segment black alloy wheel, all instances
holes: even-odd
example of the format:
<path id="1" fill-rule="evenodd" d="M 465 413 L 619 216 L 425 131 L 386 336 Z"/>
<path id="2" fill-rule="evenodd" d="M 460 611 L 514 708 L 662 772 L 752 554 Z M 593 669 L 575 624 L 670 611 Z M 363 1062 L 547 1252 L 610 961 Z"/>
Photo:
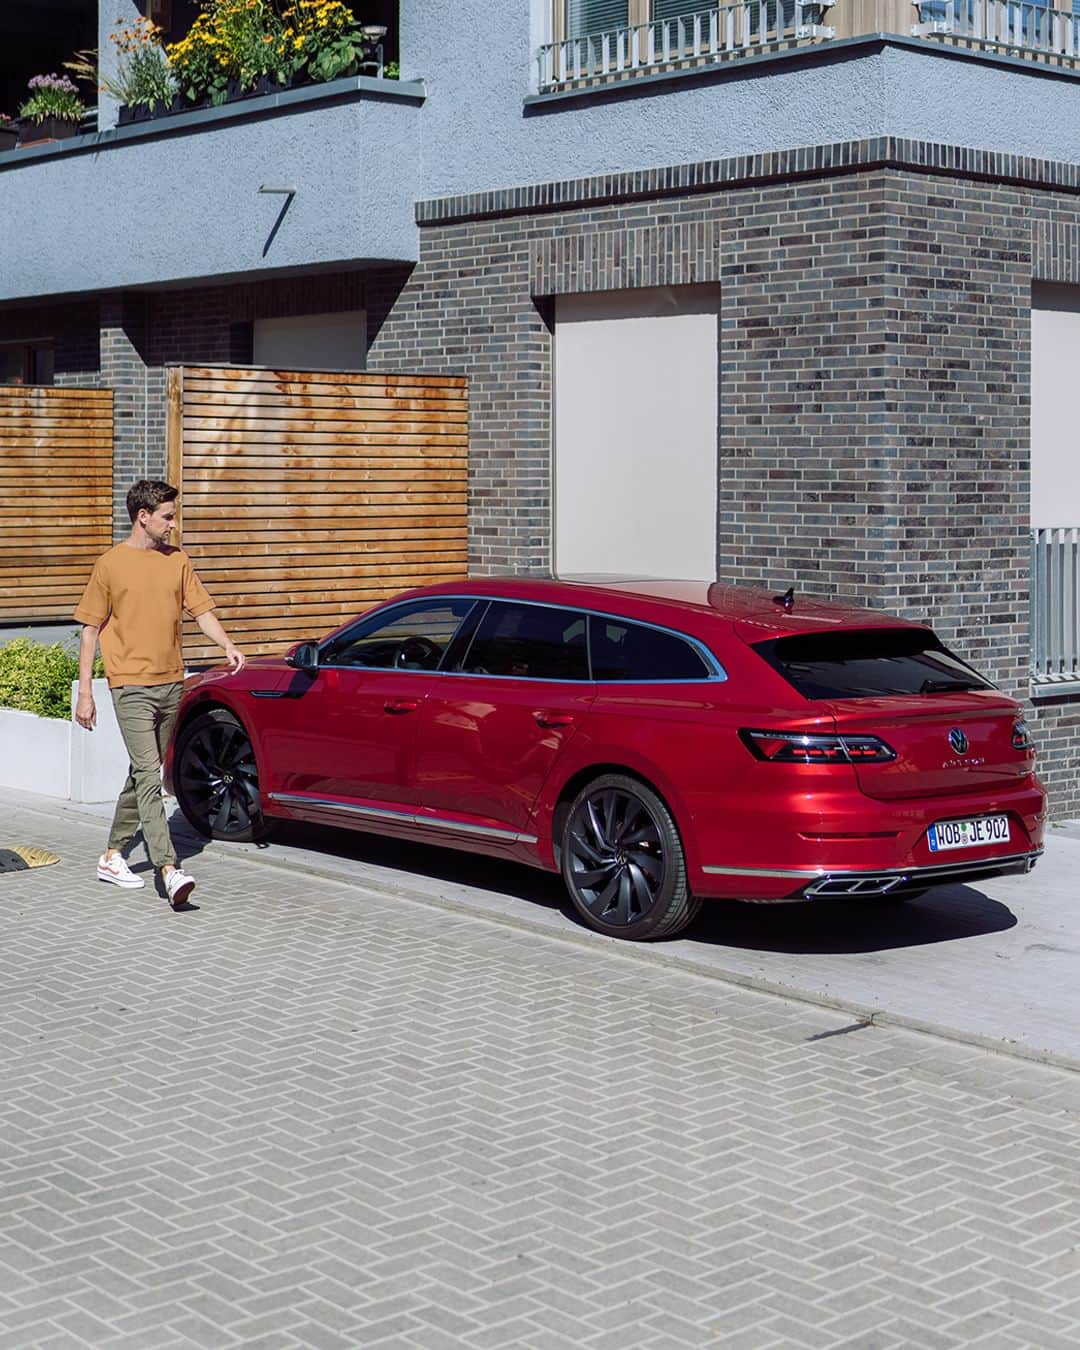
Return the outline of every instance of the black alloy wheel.
<path id="1" fill-rule="evenodd" d="M 244 842 L 254 841 L 267 833 L 262 814 L 255 757 L 249 738 L 239 721 L 225 709 L 214 708 L 192 720 L 181 732 L 177 741 L 173 777 L 178 802 L 185 817 L 202 833 L 216 839 Z"/>
<path id="2" fill-rule="evenodd" d="M 575 907 L 588 925 L 608 935 L 640 940 L 670 936 L 686 927 L 697 914 L 701 902 L 690 896 L 683 847 L 672 815 L 658 795 L 643 782 L 621 775 L 609 773 L 586 785 L 572 803 L 561 843 L 562 875 Z"/>

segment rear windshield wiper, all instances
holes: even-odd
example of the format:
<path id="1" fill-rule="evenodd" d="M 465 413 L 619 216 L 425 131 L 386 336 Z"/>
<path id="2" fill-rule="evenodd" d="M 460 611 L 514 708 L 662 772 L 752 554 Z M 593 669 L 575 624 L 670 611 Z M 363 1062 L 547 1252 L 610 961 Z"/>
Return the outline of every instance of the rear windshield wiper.
<path id="1" fill-rule="evenodd" d="M 921 684 L 919 692 L 924 694 L 926 693 L 956 691 L 967 691 L 983 687 L 979 683 L 945 679 L 927 679 Z"/>

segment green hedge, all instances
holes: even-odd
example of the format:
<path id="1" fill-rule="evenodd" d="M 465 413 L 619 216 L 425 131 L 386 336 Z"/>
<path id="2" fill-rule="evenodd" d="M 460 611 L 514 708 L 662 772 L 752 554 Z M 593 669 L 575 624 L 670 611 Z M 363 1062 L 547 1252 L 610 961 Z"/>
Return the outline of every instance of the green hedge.
<path id="1" fill-rule="evenodd" d="M 18 637 L 0 648 L 0 706 L 32 712 L 43 716 L 68 720 L 71 715 L 71 682 L 78 678 L 79 667 L 78 648 L 70 643 L 43 644 L 26 637 Z M 94 663 L 94 677 L 104 674 L 99 655 Z"/>

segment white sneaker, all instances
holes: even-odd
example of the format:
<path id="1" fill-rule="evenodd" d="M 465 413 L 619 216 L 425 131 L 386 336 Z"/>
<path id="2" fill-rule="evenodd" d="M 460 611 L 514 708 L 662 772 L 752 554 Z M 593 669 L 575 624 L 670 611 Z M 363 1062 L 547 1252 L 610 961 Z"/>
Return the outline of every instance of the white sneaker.
<path id="1" fill-rule="evenodd" d="M 99 859 L 97 867 L 97 878 L 103 881 L 110 882 L 124 888 L 142 888 L 145 884 L 144 879 L 136 874 L 131 870 L 123 856 L 118 853 L 107 859 L 104 855 Z"/>
<path id="2" fill-rule="evenodd" d="M 174 867 L 164 878 L 164 883 L 170 903 L 174 909 L 184 904 L 188 899 L 195 886 L 195 879 L 178 867 Z"/>

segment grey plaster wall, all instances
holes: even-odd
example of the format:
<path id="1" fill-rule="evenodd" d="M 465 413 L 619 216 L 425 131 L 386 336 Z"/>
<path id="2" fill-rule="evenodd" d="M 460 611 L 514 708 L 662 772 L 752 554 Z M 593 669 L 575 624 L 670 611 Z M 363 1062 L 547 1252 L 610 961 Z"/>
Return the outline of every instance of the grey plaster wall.
<path id="1" fill-rule="evenodd" d="M 736 61 L 711 80 L 677 78 L 638 84 L 626 93 L 526 104 L 535 87 L 535 57 L 550 0 L 403 0 L 401 8 L 403 74 L 425 79 L 423 196 L 427 198 L 554 180 L 852 140 L 887 134 L 1068 161 L 1080 160 L 1080 77 L 1035 71 L 1030 63 L 976 60 L 968 54 L 928 43 L 863 41 L 824 44 L 811 59 L 803 55 Z"/>
<path id="2" fill-rule="evenodd" d="M 415 91 L 388 97 L 364 91 L 373 81 L 354 81 L 358 88 L 346 100 L 295 99 L 275 115 L 220 109 L 159 123 L 153 131 L 129 128 L 82 139 L 84 150 L 50 146 L 15 150 L 0 158 L 0 300 L 226 277 L 362 259 L 409 262 L 418 256 L 414 206 L 420 191 L 420 103 Z M 295 187 L 296 195 L 279 221 L 286 197 L 259 194 L 260 185 Z"/>

